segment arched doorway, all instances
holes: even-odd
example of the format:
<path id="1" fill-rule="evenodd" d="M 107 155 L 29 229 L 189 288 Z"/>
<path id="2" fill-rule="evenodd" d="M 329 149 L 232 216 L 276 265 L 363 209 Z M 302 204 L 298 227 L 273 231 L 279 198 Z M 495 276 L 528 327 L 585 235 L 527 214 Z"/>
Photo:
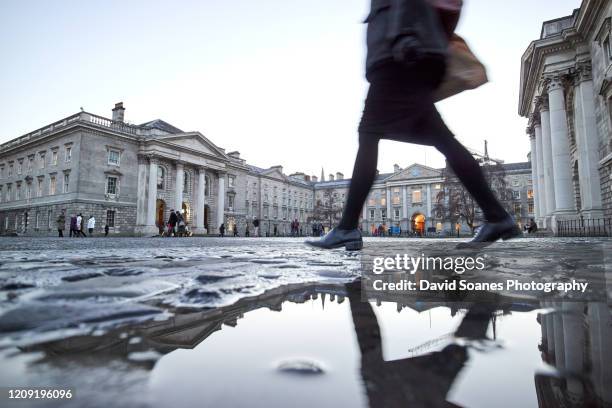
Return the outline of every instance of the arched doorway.
<path id="1" fill-rule="evenodd" d="M 412 231 L 420 235 L 423 235 L 425 231 L 425 223 L 426 219 L 424 215 L 420 213 L 415 213 L 412 217 L 411 219 Z"/>
<path id="2" fill-rule="evenodd" d="M 187 202 L 183 202 L 182 205 L 182 213 L 186 224 L 191 224 L 192 220 L 192 216 L 191 207 L 189 203 Z"/>
<path id="3" fill-rule="evenodd" d="M 160 230 L 163 230 L 165 225 L 165 215 L 166 205 L 164 200 L 158 199 L 157 198 L 156 205 L 156 224 Z"/>

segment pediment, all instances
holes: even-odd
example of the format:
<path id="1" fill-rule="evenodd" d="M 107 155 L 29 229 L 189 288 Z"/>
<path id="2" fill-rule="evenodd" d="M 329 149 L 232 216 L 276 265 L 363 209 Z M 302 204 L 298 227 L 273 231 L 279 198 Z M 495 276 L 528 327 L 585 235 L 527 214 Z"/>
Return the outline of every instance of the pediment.
<path id="1" fill-rule="evenodd" d="M 424 178 L 441 177 L 441 171 L 430 167 L 419 164 L 414 164 L 397 173 L 392 176 L 385 181 L 389 182 L 390 181 L 403 180 Z"/>
<path id="2" fill-rule="evenodd" d="M 277 179 L 283 181 L 286 179 L 286 176 L 279 171 L 278 169 L 272 168 L 262 172 L 262 175 L 264 175 L 271 178 Z"/>
<path id="3" fill-rule="evenodd" d="M 176 134 L 158 137 L 154 139 L 154 141 L 161 142 L 177 147 L 191 150 L 203 154 L 215 156 L 221 159 L 227 160 L 228 158 L 224 152 L 205 137 L 199 133 L 186 133 L 182 134 Z"/>

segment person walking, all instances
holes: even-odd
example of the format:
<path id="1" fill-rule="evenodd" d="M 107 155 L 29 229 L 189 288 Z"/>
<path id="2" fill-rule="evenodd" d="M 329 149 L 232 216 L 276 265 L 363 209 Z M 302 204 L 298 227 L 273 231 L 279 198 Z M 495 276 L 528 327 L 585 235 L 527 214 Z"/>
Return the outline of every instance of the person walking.
<path id="1" fill-rule="evenodd" d="M 63 232 L 65 229 L 66 218 L 65 215 L 65 210 L 62 209 L 59 215 L 56 220 L 58 232 L 58 237 L 64 237 Z"/>
<path id="2" fill-rule="evenodd" d="M 76 221 L 77 223 L 76 228 L 77 236 L 87 237 L 83 230 L 84 224 L 82 213 L 79 213 Z"/>
<path id="3" fill-rule="evenodd" d="M 95 227 L 95 223 L 96 221 L 94 216 L 92 215 L 88 218 L 87 223 L 87 227 L 89 235 L 92 235 L 94 231 Z"/>
<path id="4" fill-rule="evenodd" d="M 70 219 L 70 230 L 69 237 L 77 237 L 77 217 L 76 215 L 72 215 Z"/>
<path id="5" fill-rule="evenodd" d="M 462 0 L 371 0 L 371 12 L 365 21 L 368 25 L 366 37 L 367 46 L 366 73 L 369 87 L 361 120 L 358 128 L 359 144 L 346 204 L 339 224 L 321 239 L 307 242 L 311 246 L 327 249 L 344 247 L 348 250 L 359 250 L 363 247 L 362 235 L 358 227 L 359 215 L 376 176 L 379 141 L 383 139 L 433 146 L 445 156 L 447 163 L 483 211 L 486 221 L 469 244 L 459 244 L 458 247 L 475 246 L 492 243 L 500 238 L 508 239 L 520 235 L 520 231 L 512 218 L 501 205 L 489 187 L 478 163 L 471 154 L 454 136 L 444 123 L 434 104 L 434 93 L 442 83 L 447 65 L 447 50 L 460 14 Z"/>
<path id="6" fill-rule="evenodd" d="M 220 237 L 224 237 L 225 233 L 225 228 L 224 224 L 221 224 L 219 228 L 220 236 Z"/>
<path id="7" fill-rule="evenodd" d="M 178 210 L 176 211 L 177 223 L 177 234 L 180 238 L 181 237 L 185 236 L 186 230 L 186 223 L 183 214 Z"/>
<path id="8" fill-rule="evenodd" d="M 168 221 L 168 237 L 175 235 L 175 225 L 176 227 L 178 221 L 177 216 L 174 210 L 175 209 L 171 209 Z"/>
<path id="9" fill-rule="evenodd" d="M 109 227 L 107 223 L 104 228 L 105 233 L 105 237 L 107 237 L 109 233 Z"/>

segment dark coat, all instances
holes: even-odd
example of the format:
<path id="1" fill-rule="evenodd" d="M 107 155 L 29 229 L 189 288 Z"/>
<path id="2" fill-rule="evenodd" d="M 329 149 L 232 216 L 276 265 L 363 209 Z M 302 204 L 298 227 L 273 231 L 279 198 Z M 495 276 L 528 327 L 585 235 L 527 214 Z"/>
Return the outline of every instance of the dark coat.
<path id="1" fill-rule="evenodd" d="M 168 224 L 175 225 L 177 224 L 178 220 L 176 213 L 172 212 L 169 217 Z"/>
<path id="2" fill-rule="evenodd" d="M 430 56 L 437 59 L 446 59 L 448 40 L 436 11 L 426 0 L 372 0 L 370 13 L 364 22 L 368 24 L 366 38 L 367 47 L 366 72 L 370 71 L 377 66 L 386 62 L 393 60 L 393 46 L 403 37 L 409 35 L 414 37 L 417 54 Z"/>

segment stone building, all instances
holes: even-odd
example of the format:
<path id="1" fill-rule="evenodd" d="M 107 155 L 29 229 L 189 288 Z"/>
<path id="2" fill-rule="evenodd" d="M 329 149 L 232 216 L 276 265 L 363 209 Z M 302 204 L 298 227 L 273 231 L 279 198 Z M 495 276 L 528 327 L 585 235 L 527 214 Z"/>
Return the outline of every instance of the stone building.
<path id="1" fill-rule="evenodd" d="M 540 224 L 554 231 L 558 228 L 557 222 L 572 219 L 597 219 L 612 216 L 611 172 L 612 160 L 612 125 L 611 121 L 612 103 L 612 68 L 611 27 L 612 3 L 608 0 L 584 0 L 579 9 L 574 10 L 571 15 L 544 22 L 542 28 L 540 38 L 531 43 L 522 57 L 519 114 L 529 119 L 527 131 L 531 140 L 532 175 L 534 183 L 536 215 Z"/>
<path id="2" fill-rule="evenodd" d="M 199 132 L 186 132 L 160 119 L 136 125 L 126 123 L 123 103 L 117 103 L 111 119 L 85 112 L 78 113 L 0 145 L 0 233 L 39 234 L 55 234 L 57 217 L 63 209 L 67 215 L 66 229 L 71 215 L 82 214 L 86 220 L 91 214 L 97 219 L 95 234 L 102 233 L 106 224 L 112 234 L 156 235 L 167 221 L 171 210 L 180 210 L 194 234 L 216 234 L 223 222 L 229 235 L 236 229 L 242 237 L 248 228 L 253 235 L 253 220 L 260 220 L 260 235 L 289 235 L 291 222 L 297 219 L 305 236 L 311 232 L 315 203 L 332 199 L 340 212 L 344 205 L 350 182 L 342 173 L 330 174 L 325 182 L 303 173 L 285 175 L 280 165 L 264 169 L 248 164 L 236 151 L 227 153 Z M 395 164 L 393 173 L 378 174 L 362 213 L 361 227 L 367 235 L 380 225 L 405 232 L 414 231 L 425 232 L 428 227 L 447 232 L 454 227 L 434 217 L 432 210 L 442 179 L 442 170 L 414 164 L 404 169 Z M 528 164 L 514 164 L 518 173 L 530 172 Z M 527 186 L 526 181 L 522 181 L 514 187 Z"/>

